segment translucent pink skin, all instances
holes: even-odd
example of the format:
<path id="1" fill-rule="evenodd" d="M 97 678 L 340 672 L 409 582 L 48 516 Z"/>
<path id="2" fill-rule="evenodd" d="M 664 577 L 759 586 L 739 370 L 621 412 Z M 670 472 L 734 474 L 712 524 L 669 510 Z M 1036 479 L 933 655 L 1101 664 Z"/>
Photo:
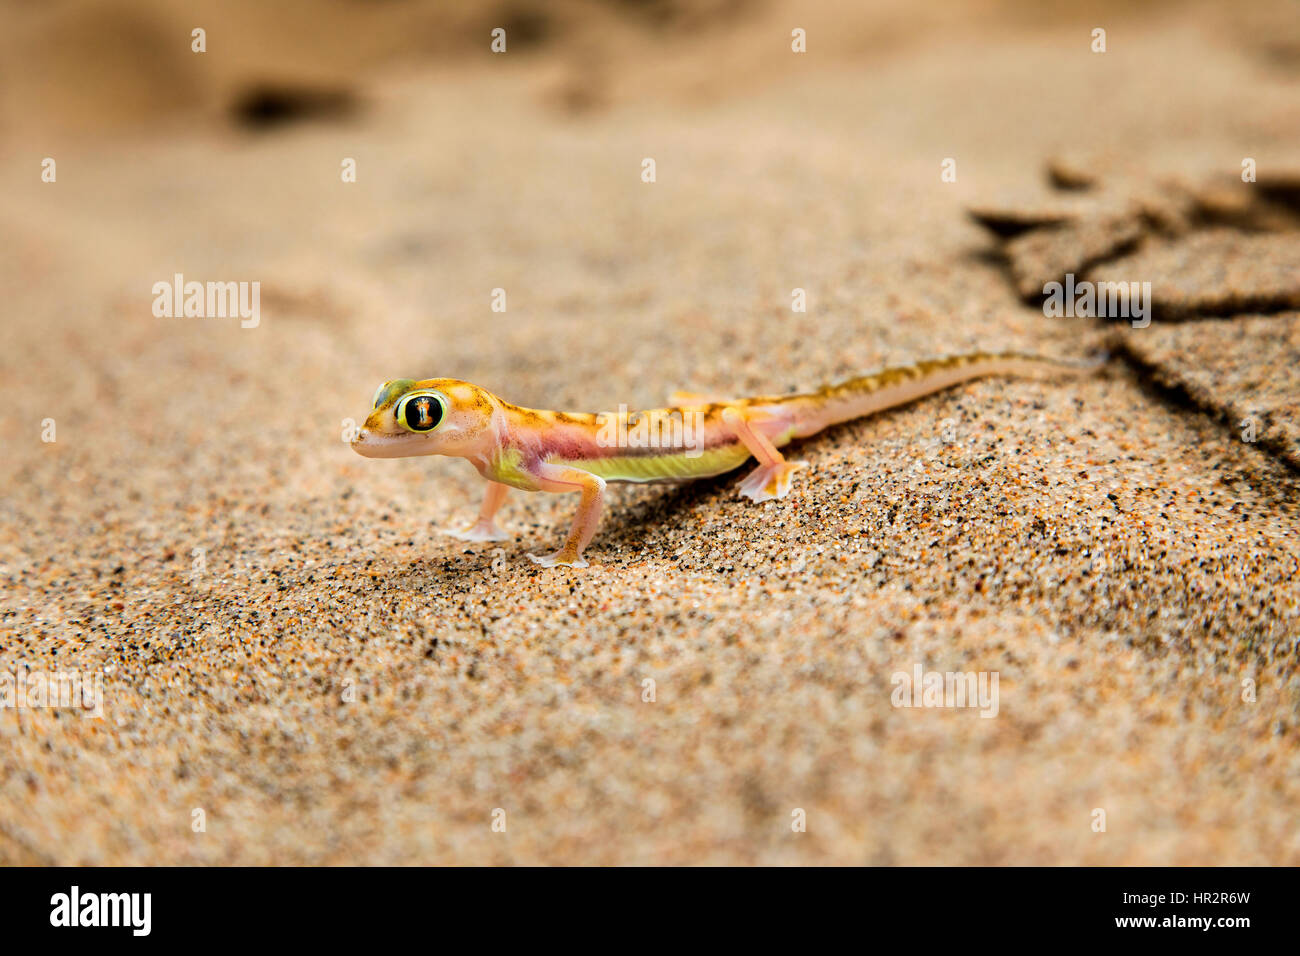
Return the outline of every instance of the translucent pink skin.
<path id="1" fill-rule="evenodd" d="M 607 482 L 683 481 L 726 473 L 753 457 L 758 465 L 739 485 L 740 494 L 758 503 L 788 495 L 794 473 L 808 463 L 787 461 L 778 449 L 794 439 L 808 437 L 832 425 L 900 405 L 969 380 L 992 375 L 1029 376 L 1080 372 L 1096 366 L 1080 366 L 1017 353 L 974 353 L 889 369 L 800 394 L 719 401 L 679 394 L 673 397 L 681 404 L 623 415 L 556 412 L 518 407 L 477 386 L 456 379 L 402 380 L 381 386 L 382 401 L 373 409 L 351 447 L 369 459 L 441 454 L 468 459 L 490 484 L 478 517 L 470 527 L 446 532 L 465 541 L 493 541 L 509 537 L 496 526 L 496 516 L 509 488 L 556 493 L 580 493 L 580 506 L 564 544 L 554 554 L 528 557 L 544 566 L 586 567 L 583 552 L 599 525 Z M 433 395 L 445 412 L 434 429 L 423 432 L 410 431 L 398 417 L 405 401 Z M 656 437 L 653 445 L 631 443 L 631 433 Z"/>

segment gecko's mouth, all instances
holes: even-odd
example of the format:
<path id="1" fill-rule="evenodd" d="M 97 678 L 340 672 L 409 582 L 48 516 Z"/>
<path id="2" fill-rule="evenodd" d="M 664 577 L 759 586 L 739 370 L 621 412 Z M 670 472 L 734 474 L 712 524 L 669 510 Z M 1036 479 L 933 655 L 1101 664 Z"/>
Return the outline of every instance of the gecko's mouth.
<path id="1" fill-rule="evenodd" d="M 351 442 L 351 446 L 354 451 L 364 457 L 373 458 L 389 458 L 402 457 L 410 453 L 406 443 L 399 438 L 379 434 L 363 428 Z"/>

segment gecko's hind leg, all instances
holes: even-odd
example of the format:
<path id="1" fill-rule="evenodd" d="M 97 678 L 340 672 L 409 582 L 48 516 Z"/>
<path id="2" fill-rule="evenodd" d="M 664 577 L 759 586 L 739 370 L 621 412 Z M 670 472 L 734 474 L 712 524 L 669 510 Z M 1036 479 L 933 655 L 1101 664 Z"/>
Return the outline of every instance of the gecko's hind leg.
<path id="1" fill-rule="evenodd" d="M 807 461 L 787 461 L 767 437 L 754 428 L 739 409 L 730 407 L 723 410 L 722 417 L 759 463 L 757 468 L 748 475 L 739 486 L 739 494 L 758 502 L 784 497 L 789 492 L 794 472 L 809 465 Z"/>
<path id="2" fill-rule="evenodd" d="M 478 519 L 472 526 L 462 529 L 440 529 L 441 533 L 460 540 L 475 542 L 506 540 L 511 537 L 496 526 L 495 517 L 497 511 L 504 500 L 509 489 L 506 485 L 489 481 Z"/>

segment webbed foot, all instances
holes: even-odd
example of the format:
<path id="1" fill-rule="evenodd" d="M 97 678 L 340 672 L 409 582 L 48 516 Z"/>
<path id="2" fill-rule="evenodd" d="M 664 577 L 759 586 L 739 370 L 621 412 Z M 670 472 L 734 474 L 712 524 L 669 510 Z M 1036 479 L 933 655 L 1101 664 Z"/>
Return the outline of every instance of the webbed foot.
<path id="1" fill-rule="evenodd" d="M 450 528 L 438 529 L 440 533 L 457 539 L 469 542 L 483 542 L 509 540 L 511 536 L 491 523 L 486 524 L 479 522 L 469 527 L 462 529 Z"/>
<path id="2" fill-rule="evenodd" d="M 740 495 L 759 502 L 785 497 L 790 492 L 794 472 L 809 465 L 807 461 L 782 461 L 771 465 L 760 465 L 743 480 L 739 486 Z"/>
<path id="3" fill-rule="evenodd" d="M 575 550 L 563 548 L 551 554 L 542 556 L 529 553 L 528 558 L 535 563 L 543 567 L 555 567 L 560 566 L 578 568 L 589 567 L 588 562 Z"/>

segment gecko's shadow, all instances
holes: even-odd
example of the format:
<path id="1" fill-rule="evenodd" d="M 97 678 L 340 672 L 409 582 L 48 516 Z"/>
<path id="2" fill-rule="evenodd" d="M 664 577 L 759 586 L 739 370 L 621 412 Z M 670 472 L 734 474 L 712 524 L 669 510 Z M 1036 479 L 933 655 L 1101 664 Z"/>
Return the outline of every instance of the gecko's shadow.
<path id="1" fill-rule="evenodd" d="M 714 498 L 721 504 L 730 498 L 725 492 L 747 470 L 746 466 L 717 476 L 650 489 L 651 493 L 630 501 L 623 501 L 610 508 L 602 527 L 608 543 L 634 547 L 646 537 L 651 536 L 676 514 Z"/>
<path id="2" fill-rule="evenodd" d="M 688 481 L 681 484 L 658 486 L 657 493 L 610 508 L 597 534 L 599 538 L 602 533 L 607 544 L 634 547 L 641 543 L 637 530 L 651 524 L 662 525 L 675 513 L 711 500 L 718 507 L 729 506 L 752 508 L 757 506 L 739 496 L 737 486 L 757 464 L 752 458 L 738 468 L 716 476 Z M 806 457 L 818 447 L 831 447 L 836 438 L 865 427 L 862 420 L 851 420 L 832 424 L 815 435 L 795 440 L 780 450 L 789 458 L 795 460 Z M 805 481 L 812 479 L 805 472 L 801 474 Z"/>
<path id="3" fill-rule="evenodd" d="M 434 539 L 452 545 L 444 551 L 430 552 L 410 562 L 392 562 L 384 577 L 396 589 L 403 592 L 427 590 L 430 578 L 436 578 L 444 588 L 468 587 L 499 575 L 522 570 L 544 575 L 551 572 L 528 561 L 527 554 L 551 550 L 553 543 L 569 529 L 566 516 L 553 529 L 544 525 L 530 526 L 503 541 L 468 544 L 439 536 Z M 622 564 L 634 558 L 643 546 L 646 538 L 669 526 L 673 515 L 716 497 L 719 503 L 729 499 L 723 492 L 746 471 L 748 466 L 723 475 L 655 488 L 654 493 L 629 501 L 611 501 L 587 555 L 597 564 Z M 361 589 L 355 594 L 358 599 L 377 596 Z"/>

